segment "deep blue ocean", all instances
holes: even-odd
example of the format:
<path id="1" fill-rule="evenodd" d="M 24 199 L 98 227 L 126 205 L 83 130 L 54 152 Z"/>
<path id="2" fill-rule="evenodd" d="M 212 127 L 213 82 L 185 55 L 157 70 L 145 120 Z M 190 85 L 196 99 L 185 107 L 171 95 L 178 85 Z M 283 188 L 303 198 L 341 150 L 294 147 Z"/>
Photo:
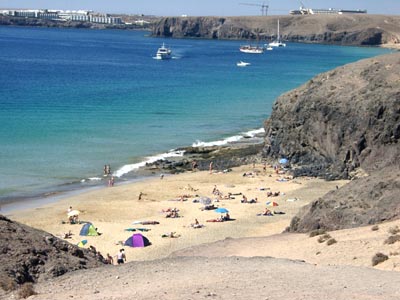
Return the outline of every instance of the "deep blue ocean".
<path id="1" fill-rule="evenodd" d="M 147 32 L 131 31 L 0 27 L 0 199 L 33 195 L 40 192 L 56 190 L 76 181 L 83 186 L 102 177 L 104 164 L 110 164 L 114 174 L 120 176 L 149 160 L 166 155 L 169 151 L 178 147 L 211 143 L 223 143 L 240 138 L 244 133 L 262 128 L 263 122 L 270 114 L 273 102 L 282 93 L 301 85 L 317 74 L 347 63 L 389 52 L 383 49 L 301 44 L 294 44 L 259 55 L 239 53 L 238 47 L 244 42 L 185 39 L 162 39 L 149 37 Z M 172 48 L 174 58 L 168 61 L 153 60 L 158 47 L 164 42 Z M 252 65 L 241 69 L 235 65 L 241 59 Z"/>

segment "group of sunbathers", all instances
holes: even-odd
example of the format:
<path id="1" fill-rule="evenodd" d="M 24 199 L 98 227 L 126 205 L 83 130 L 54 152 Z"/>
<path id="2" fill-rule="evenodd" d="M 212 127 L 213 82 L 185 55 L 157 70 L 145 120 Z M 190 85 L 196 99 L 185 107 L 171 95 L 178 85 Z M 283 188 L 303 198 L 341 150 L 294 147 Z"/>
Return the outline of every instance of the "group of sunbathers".
<path id="1" fill-rule="evenodd" d="M 276 192 L 274 192 L 268 191 L 267 193 L 267 197 L 276 197 L 280 195 L 280 191 Z"/>
<path id="2" fill-rule="evenodd" d="M 232 220 L 230 217 L 230 216 L 227 212 L 225 215 L 221 215 L 219 218 L 207 220 L 207 222 L 222 222 Z"/>
<path id="3" fill-rule="evenodd" d="M 176 208 L 172 208 L 174 209 L 169 208 L 165 210 L 162 211 L 167 213 L 166 214 L 165 217 L 168 218 L 176 218 L 180 217 L 178 213 L 180 211 Z"/>

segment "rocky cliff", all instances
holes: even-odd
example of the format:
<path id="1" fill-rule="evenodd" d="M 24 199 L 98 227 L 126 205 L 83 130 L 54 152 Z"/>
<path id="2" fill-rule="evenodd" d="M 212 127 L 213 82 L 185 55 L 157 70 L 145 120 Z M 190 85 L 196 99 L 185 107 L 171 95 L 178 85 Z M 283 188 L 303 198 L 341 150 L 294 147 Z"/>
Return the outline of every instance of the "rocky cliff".
<path id="1" fill-rule="evenodd" d="M 378 223 L 400 217 L 400 144 L 400 52 L 355 62 L 319 75 L 302 86 L 279 97 L 274 105 L 270 119 L 265 122 L 266 133 L 264 151 L 264 156 L 281 157 L 288 157 L 292 163 L 298 165 L 294 170 L 294 175 L 307 175 L 324 177 L 328 179 L 341 178 L 353 178 L 351 182 L 344 187 L 328 194 L 304 207 L 300 213 L 292 220 L 288 232 L 305 232 L 316 229 L 333 230 Z"/>
<path id="2" fill-rule="evenodd" d="M 265 122 L 266 135 L 264 152 L 266 156 L 279 157 L 284 156 L 289 158 L 292 163 L 302 166 L 295 170 L 296 175 L 314 175 L 324 177 L 328 179 L 343 178 L 348 178 L 354 170 L 360 167 L 369 172 L 399 163 L 400 153 L 399 141 L 400 131 L 400 53 L 396 53 L 361 61 L 338 68 L 326 73 L 320 74 L 302 86 L 279 97 L 273 107 L 271 118 Z"/>
<path id="3" fill-rule="evenodd" d="M 16 284 L 22 284 L 26 282 L 36 282 L 40 280 L 59 276 L 71 271 L 96 267 L 104 265 L 102 257 L 98 253 L 80 248 L 56 237 L 50 234 L 10 220 L 0 214 L 0 288 L 7 290 L 13 289 Z"/>
<path id="4" fill-rule="evenodd" d="M 396 44 L 400 43 L 400 16 L 368 15 L 310 15 L 308 16 L 284 16 L 252 17 L 186 17 L 164 18 L 155 23 L 152 32 L 153 36 L 165 37 L 184 38 L 233 39 L 249 39 L 267 41 L 276 38 L 277 30 L 277 20 L 280 19 L 280 32 L 283 40 L 294 42 L 304 42 L 327 43 L 345 45 L 369 45 Z"/>

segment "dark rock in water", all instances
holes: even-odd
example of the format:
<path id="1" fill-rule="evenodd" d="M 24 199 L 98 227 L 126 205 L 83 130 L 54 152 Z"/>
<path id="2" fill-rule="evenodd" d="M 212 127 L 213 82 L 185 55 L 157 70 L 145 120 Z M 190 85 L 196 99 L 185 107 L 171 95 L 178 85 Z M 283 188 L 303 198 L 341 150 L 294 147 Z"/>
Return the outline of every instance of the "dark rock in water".
<path id="1" fill-rule="evenodd" d="M 94 253 L 87 249 L 82 249 L 50 234 L 13 221 L 1 215 L 0 216 L 0 248 L 1 252 L 0 259 L 0 282 L 5 283 L 13 282 L 18 284 L 22 284 L 26 282 L 35 282 L 45 279 L 62 275 L 68 272 L 76 270 L 97 267 L 104 265 L 104 261 L 99 253 Z"/>
<path id="2" fill-rule="evenodd" d="M 400 135 L 400 86 L 399 82 L 400 66 L 400 52 L 354 63 L 317 76 L 302 86 L 279 97 L 274 105 L 270 120 L 265 121 L 265 129 L 266 133 L 264 155 L 275 157 L 289 157 L 291 162 L 302 166 L 294 171 L 296 175 L 311 175 L 323 177 L 328 179 L 347 178 L 356 168 L 361 167 L 369 172 L 390 165 L 399 163 L 400 148 L 398 144 Z"/>

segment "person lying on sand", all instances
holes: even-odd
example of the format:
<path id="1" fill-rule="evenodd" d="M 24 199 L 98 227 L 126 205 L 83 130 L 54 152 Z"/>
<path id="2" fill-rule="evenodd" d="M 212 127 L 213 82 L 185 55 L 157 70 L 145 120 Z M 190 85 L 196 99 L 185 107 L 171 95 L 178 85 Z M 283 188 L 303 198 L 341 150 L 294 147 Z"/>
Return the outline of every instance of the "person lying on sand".
<path id="1" fill-rule="evenodd" d="M 280 191 L 276 192 L 274 192 L 268 191 L 267 193 L 267 197 L 276 197 L 280 195 Z"/>
<path id="2" fill-rule="evenodd" d="M 179 209 L 175 208 L 169 208 L 165 209 L 162 209 L 162 212 L 179 212 Z"/>
<path id="3" fill-rule="evenodd" d="M 171 233 L 163 234 L 162 237 L 165 238 L 179 238 L 181 235 L 178 234 L 177 236 L 176 232 L 169 232 Z"/>
<path id="4" fill-rule="evenodd" d="M 225 220 L 225 216 L 221 215 L 219 218 L 207 220 L 206 222 L 224 222 Z"/>
<path id="5" fill-rule="evenodd" d="M 64 233 L 64 234 L 63 238 L 66 239 L 68 239 L 72 237 L 72 234 L 70 230 L 68 233 Z"/>
<path id="6" fill-rule="evenodd" d="M 243 194 L 242 198 L 241 203 L 247 203 L 248 202 L 247 197 Z"/>
<path id="7" fill-rule="evenodd" d="M 165 217 L 168 218 L 178 218 L 180 217 L 177 211 L 170 211 L 169 213 L 168 211 Z"/>
<path id="8" fill-rule="evenodd" d="M 263 212 L 259 214 L 256 215 L 258 216 L 273 216 L 273 213 L 267 208 L 265 208 L 264 212 Z"/>
<path id="9" fill-rule="evenodd" d="M 217 208 L 219 208 L 213 204 L 208 204 L 210 205 L 206 205 L 202 208 L 199 209 L 203 211 L 206 210 L 213 210 Z"/>

